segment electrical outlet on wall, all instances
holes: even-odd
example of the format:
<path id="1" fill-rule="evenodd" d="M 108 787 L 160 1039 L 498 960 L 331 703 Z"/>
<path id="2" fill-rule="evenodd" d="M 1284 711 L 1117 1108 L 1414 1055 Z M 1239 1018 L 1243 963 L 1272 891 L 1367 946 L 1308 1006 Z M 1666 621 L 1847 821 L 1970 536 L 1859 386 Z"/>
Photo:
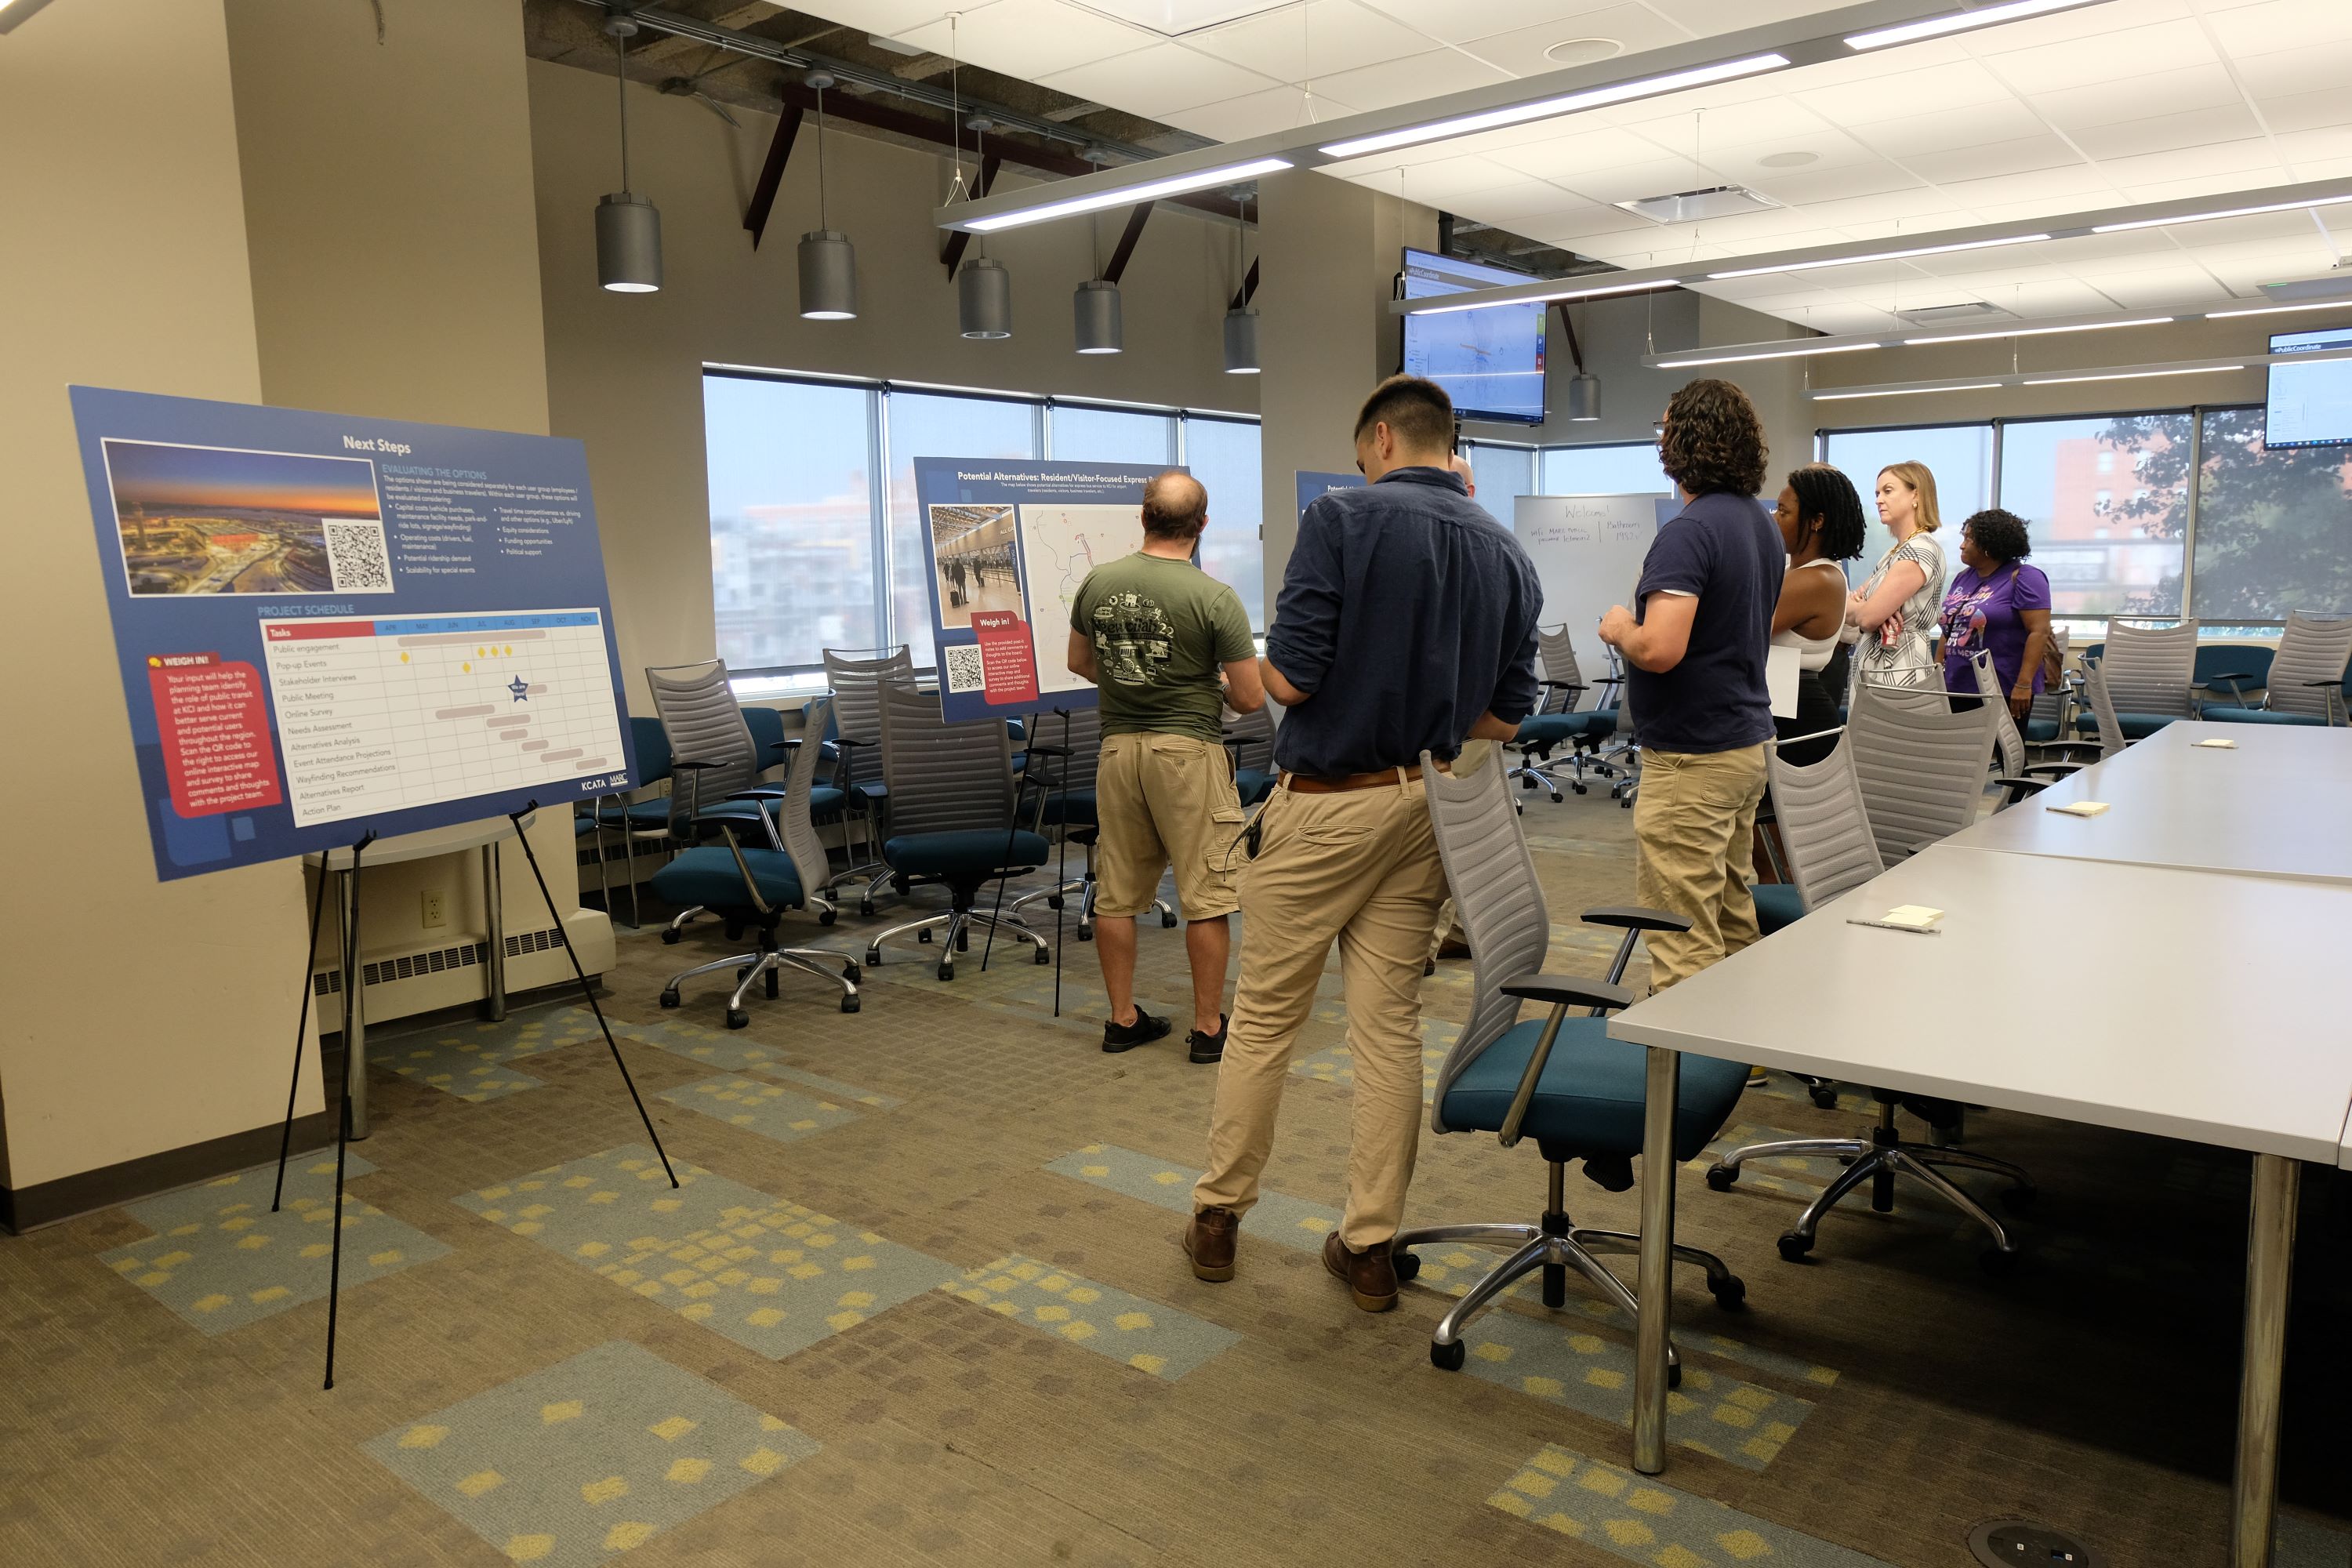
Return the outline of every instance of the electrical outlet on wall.
<path id="1" fill-rule="evenodd" d="M 438 889 L 429 889 L 421 892 L 422 923 L 426 929 L 441 927 L 446 925 L 446 893 Z"/>

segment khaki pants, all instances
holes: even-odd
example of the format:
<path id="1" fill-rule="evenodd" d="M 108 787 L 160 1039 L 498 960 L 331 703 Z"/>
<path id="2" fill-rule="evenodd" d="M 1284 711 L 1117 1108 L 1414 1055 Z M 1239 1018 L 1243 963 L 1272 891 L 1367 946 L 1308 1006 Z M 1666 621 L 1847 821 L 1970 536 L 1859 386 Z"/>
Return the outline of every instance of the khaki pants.
<path id="1" fill-rule="evenodd" d="M 1244 930 L 1237 991 L 1217 1083 L 1206 1171 L 1193 1191 L 1194 1205 L 1246 1212 L 1255 1202 L 1297 1036 L 1315 1003 L 1318 982 L 1334 939 L 1339 944 L 1354 1079 L 1347 1206 L 1339 1234 L 1359 1251 L 1385 1243 L 1395 1234 L 1415 1161 L 1423 1101 L 1420 983 L 1445 882 L 1420 778 L 1409 769 L 1402 785 L 1330 795 L 1276 793 L 1265 814 L 1261 854 L 1244 873 L 1241 899 Z"/>
<path id="2" fill-rule="evenodd" d="M 1097 784 L 1097 815 L 1098 826 L 1097 914 L 1107 917 L 1132 917 L 1151 910 L 1162 873 L 1173 866 L 1180 903 L 1186 921 L 1228 916 L 1238 907 L 1235 888 L 1241 858 L 1234 845 L 1244 820 L 1229 753 L 1217 742 L 1183 735 L 1142 731 L 1109 736 L 1102 743 Z"/>
<path id="3" fill-rule="evenodd" d="M 1752 826 L 1767 778 L 1761 744 L 1717 753 L 1679 753 L 1644 750 L 1635 811 L 1635 902 L 1687 917 L 1694 922 L 1687 932 L 1652 931 L 1647 938 L 1654 990 L 1662 990 L 1758 941 L 1759 933 L 1748 879 L 1752 870 Z"/>

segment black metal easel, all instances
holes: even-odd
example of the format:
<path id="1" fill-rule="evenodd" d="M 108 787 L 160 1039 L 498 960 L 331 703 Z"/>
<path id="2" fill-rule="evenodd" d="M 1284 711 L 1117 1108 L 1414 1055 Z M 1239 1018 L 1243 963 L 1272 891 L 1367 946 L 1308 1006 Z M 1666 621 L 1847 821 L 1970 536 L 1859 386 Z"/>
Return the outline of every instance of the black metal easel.
<path id="1" fill-rule="evenodd" d="M 680 1185 L 615 1041 L 523 829 L 540 805 L 535 799 L 508 815 L 576 977 L 674 1190 Z M 347 1045 L 341 1056 L 338 1098 L 337 1150 L 324 1388 L 331 1391 L 339 1318 L 340 1268 L 346 1151 L 352 1122 L 350 1082 L 352 1052 Z M 371 829 L 352 845 L 347 918 L 340 921 L 339 972 L 346 1019 L 356 1005 L 360 987 L 359 922 L 362 858 L 378 836 Z M 320 889 L 314 900 L 310 949 L 306 958 L 293 1069 L 271 1212 L 278 1212 L 290 1146 L 291 1130 L 311 988 L 308 959 L 315 951 L 328 879 L 335 874 L 331 855 L 321 858 Z"/>
<path id="2" fill-rule="evenodd" d="M 1064 938 L 1062 922 L 1066 896 L 1060 890 L 1066 886 L 1067 818 L 1067 789 L 1070 773 L 1072 710 L 1058 707 L 1049 710 L 1062 718 L 1064 733 L 1059 753 L 1058 787 L 1062 819 L 1055 895 L 1051 900 L 1057 919 L 1054 948 L 1055 984 L 1054 1018 L 1060 1016 Z M 999 888 L 984 944 L 981 969 L 985 973 L 992 947 L 996 917 L 1002 914 L 1014 837 L 1017 833 L 1020 816 L 1017 800 L 1002 863 L 1008 869 L 999 877 Z M 1024 775 L 1028 765 L 1026 758 L 1034 758 L 1041 749 L 1034 742 L 1025 745 Z"/>

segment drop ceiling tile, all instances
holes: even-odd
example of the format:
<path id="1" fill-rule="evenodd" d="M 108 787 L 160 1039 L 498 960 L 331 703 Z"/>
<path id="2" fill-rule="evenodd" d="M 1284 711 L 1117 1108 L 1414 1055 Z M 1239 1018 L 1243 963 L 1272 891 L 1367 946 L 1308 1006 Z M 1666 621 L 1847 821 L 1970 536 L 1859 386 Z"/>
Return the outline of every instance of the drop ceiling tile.
<path id="1" fill-rule="evenodd" d="M 2258 100 L 2331 89 L 2341 94 L 2352 80 L 2352 37 L 2334 42 L 2281 39 L 2273 52 L 2235 59 L 2235 68 L 2248 93 Z"/>
<path id="2" fill-rule="evenodd" d="M 2192 197 L 2210 196 L 2218 198 L 2216 205 L 2227 205 L 2227 198 L 2249 188 L 2277 182 L 2244 173 L 2228 171 L 2202 174 L 2174 179 L 2158 179 L 2125 185 L 2126 203 L 2118 205 L 2167 202 Z"/>
<path id="3" fill-rule="evenodd" d="M 1440 50 L 1316 78 L 1313 86 L 1318 93 L 1327 89 L 1341 100 L 1372 110 L 1409 103 L 1512 79 L 1507 73 L 1452 50 Z"/>
<path id="4" fill-rule="evenodd" d="M 1550 139 L 1498 150 L 1487 154 L 1496 162 L 1536 176 L 1551 178 L 1589 170 L 1656 161 L 1662 154 L 1654 142 L 1622 130 L 1601 129 L 1577 133 L 1557 131 Z"/>
<path id="5" fill-rule="evenodd" d="M 957 50 L 964 61 L 1028 80 L 1143 48 L 1158 41 L 1158 35 L 1057 0 L 995 0 L 960 15 L 952 28 L 944 16 L 932 22 L 884 36 L 940 54 Z"/>
<path id="6" fill-rule="evenodd" d="M 2287 182 L 2288 176 L 2274 146 L 2265 138 L 2257 137 L 2241 141 L 2177 149 L 2158 153 L 2101 160 L 2100 166 L 2111 180 L 2138 201 L 2157 199 L 2142 195 L 2142 188 L 2147 184 L 2228 174 L 2238 176 L 2242 188 Z"/>
<path id="7" fill-rule="evenodd" d="M 1811 214 L 1799 209 L 1769 209 L 1707 221 L 1694 226 L 1706 242 L 1729 245 L 1734 251 L 1757 252 L 1786 248 L 1791 236 L 1821 232 L 1821 226 Z M 1674 232 L 1685 231 L 1694 226 L 1674 226 Z"/>
<path id="8" fill-rule="evenodd" d="M 1813 86 L 1819 79 L 1817 68 L 1806 70 L 1800 79 L 1805 85 L 1791 96 L 1833 123 L 1851 126 L 1989 103 L 2013 101 L 2013 95 L 1985 67 L 1972 59 L 1955 64 L 1881 73 L 1860 86 Z"/>
<path id="9" fill-rule="evenodd" d="M 1692 148 L 1695 127 L 1707 151 L 1779 143 L 1801 144 L 1803 137 L 1833 134 L 1835 129 L 1814 111 L 1785 97 L 1718 111 L 1706 101 L 1706 92 L 1689 92 L 1664 100 L 1677 106 L 1669 112 L 1660 112 L 1654 102 L 1640 106 L 1645 112 L 1623 123 L 1624 128 L 1647 138 L 1671 153 L 1686 155 Z"/>
<path id="10" fill-rule="evenodd" d="M 2215 14 L 2209 19 L 2218 38 L 2233 58 L 2256 56 L 2288 46 L 2352 40 L 2352 8 L 2336 0 L 2268 0 Z"/>
<path id="11" fill-rule="evenodd" d="M 2101 126 L 2081 128 L 2073 133 L 2073 141 L 2088 155 L 2101 162 L 2260 138 L 2263 131 L 2251 110 L 2241 103 L 2171 113 Z"/>
<path id="12" fill-rule="evenodd" d="M 2297 168 L 2300 177 L 2306 179 L 2328 177 L 2306 171 L 2305 166 L 2352 156 L 2352 123 L 2314 130 L 2289 132 L 2274 137 L 2282 156 Z"/>
<path id="13" fill-rule="evenodd" d="M 1622 209 L 1602 204 L 1576 205 L 1534 221 L 1519 230 L 1530 237 L 1580 249 L 1575 242 L 1599 236 L 1635 232 L 1655 234 L 1657 226 Z"/>
<path id="14" fill-rule="evenodd" d="M 2164 310 L 2200 304 L 2214 304 L 2230 297 L 2227 290 L 2202 268 L 2190 267 L 2122 274 L 2098 274 L 2084 280 L 2116 300 L 2123 308 Z"/>
<path id="15" fill-rule="evenodd" d="M 1841 166 L 1810 165 L 1795 170 L 1758 169 L 1749 174 L 1746 181 L 1758 190 L 1790 206 L 1807 206 L 1845 199 L 1878 197 L 1904 191 L 1924 191 L 1929 188 L 1912 174 L 1881 159 Z"/>
<path id="16" fill-rule="evenodd" d="M 1343 71 L 1428 52 L 1438 46 L 1434 39 L 1351 0 L 1310 0 L 1305 6 L 1295 5 L 1218 26 L 1201 29 L 1183 35 L 1187 46 L 1285 81 L 1326 78 Z"/>
<path id="17" fill-rule="evenodd" d="M 2197 21 L 2186 19 L 2100 32 L 2086 39 L 2040 45 L 1986 54 L 1987 62 L 1999 77 L 2019 91 L 2034 94 L 2081 85 L 2086 75 L 2105 74 L 2095 60 L 2126 62 L 2135 72 L 2157 72 L 2216 63 L 2214 49 Z M 2092 7 L 2073 15 L 2085 23 L 2096 21 L 2103 7 Z M 1998 42 L 2009 28 L 1994 28 L 1974 37 Z"/>
<path id="18" fill-rule="evenodd" d="M 1474 38 L 1448 40 L 1465 52 L 1517 76 L 1533 76 L 1566 68 L 1579 63 L 1599 63 L 1684 42 L 1688 35 L 1640 5 L 1612 5 L 1591 10 L 1548 17 L 1537 25 Z M 1545 51 L 1570 39 L 1608 39 L 1621 46 L 1614 56 L 1601 56 L 1590 62 L 1552 60 Z"/>
<path id="19" fill-rule="evenodd" d="M 1462 157 L 1411 166 L 1404 171 L 1403 189 L 1410 200 L 1433 205 L 1529 183 L 1528 175 L 1486 158 Z M 1394 189 L 1396 176 L 1392 174 L 1377 188 Z"/>
<path id="20" fill-rule="evenodd" d="M 898 38 L 908 32 L 943 19 L 950 11 L 961 10 L 966 18 L 975 17 L 990 0 L 980 0 L 965 6 L 953 0 L 815 0 L 819 8 L 812 11 L 828 20 L 880 37 Z"/>
<path id="21" fill-rule="evenodd" d="M 1303 94 L 1297 87 L 1281 86 L 1160 116 L 1172 126 L 1222 142 L 1232 142 L 1276 132 L 1286 132 L 1307 122 Z M 1328 119 L 1354 111 L 1351 106 L 1339 105 L 1318 94 L 1315 100 L 1318 110 Z"/>
<path id="22" fill-rule="evenodd" d="M 1648 0 L 1652 7 L 1698 37 L 1801 17 L 1834 8 L 1820 0 Z"/>
<path id="23" fill-rule="evenodd" d="M 1947 198 L 1967 208 L 1980 212 L 1994 205 L 2052 202 L 2062 204 L 2043 210 L 2068 213 L 2125 204 L 2121 193 L 2095 163 L 2074 163 L 2048 169 L 2026 171 L 1979 180 L 1950 181 L 1937 187 Z"/>
<path id="24" fill-rule="evenodd" d="M 2273 133 L 2280 134 L 2352 123 L 2352 93 L 2337 89 L 2259 100 L 2257 107 Z"/>
<path id="25" fill-rule="evenodd" d="M 1871 195 L 1806 204 L 1801 209 L 1822 227 L 1842 228 L 1870 225 L 1888 229 L 1899 225 L 1915 232 L 1925 232 L 1936 218 L 1954 214 L 1953 201 L 1943 188 L 1916 183 Z M 1957 216 L 1961 224 L 1969 221 L 1964 213 Z"/>
<path id="26" fill-rule="evenodd" d="M 2129 72 L 2032 95 L 2032 107 L 2063 131 L 2147 117 L 2151 110 L 2179 111 L 2240 103 L 2243 98 L 2226 67 L 2214 63 L 2149 74 Z"/>
<path id="27" fill-rule="evenodd" d="M 1618 0 L 1446 0 L 1442 5 L 1429 0 L 1361 0 L 1367 5 L 1422 33 L 1447 43 L 1458 43 L 1530 28 L 1559 26 L 1557 37 L 1575 37 L 1581 26 L 1575 17 L 1615 8 Z M 1676 39 L 1690 36 L 1677 27 L 1673 34 Z"/>
<path id="28" fill-rule="evenodd" d="M 1974 180 L 2079 163 L 2082 157 L 2057 135 L 2046 134 L 1946 152 L 1919 153 L 1903 160 L 1905 166 L 1923 178 L 1935 182 Z"/>
<path id="29" fill-rule="evenodd" d="M 1279 85 L 1274 79 L 1168 41 L 1066 71 L 1039 76 L 1040 85 L 1150 118 L 1163 118 L 1178 110 L 1234 98 Z"/>
<path id="30" fill-rule="evenodd" d="M 2025 105 L 2013 100 L 1927 112 L 1853 127 L 1852 133 L 1864 144 L 1885 157 L 1906 161 L 1921 154 L 1933 154 L 2046 135 L 2049 128 L 2043 120 Z"/>
<path id="31" fill-rule="evenodd" d="M 2193 13 L 2188 0 L 2124 0 L 2011 23 L 1961 37 L 1972 53 L 1986 57 L 2088 43 L 2104 46 L 2111 39 L 2165 22 L 2188 20 Z"/>
<path id="32" fill-rule="evenodd" d="M 1534 220 L 1563 214 L 1589 205 L 1566 190 L 1537 180 L 1526 179 L 1509 186 L 1476 193 L 1461 199 L 1457 212 L 1497 226 L 1513 227 L 1521 220 Z M 1375 184 L 1371 188 L 1394 190 L 1392 183 L 1386 186 Z"/>
<path id="33" fill-rule="evenodd" d="M 1688 160 L 1677 158 L 1657 158 L 1644 163 L 1565 172 L 1554 177 L 1559 183 L 1591 201 L 1612 203 L 1688 191 L 1709 182 L 1702 173 L 1696 176 Z"/>

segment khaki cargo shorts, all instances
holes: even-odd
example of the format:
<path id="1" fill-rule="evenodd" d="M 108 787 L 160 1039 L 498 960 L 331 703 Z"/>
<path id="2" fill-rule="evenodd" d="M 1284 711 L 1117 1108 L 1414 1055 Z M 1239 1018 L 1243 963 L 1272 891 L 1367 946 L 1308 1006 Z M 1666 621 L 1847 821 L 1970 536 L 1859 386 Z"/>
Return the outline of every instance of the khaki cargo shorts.
<path id="1" fill-rule="evenodd" d="M 1222 744 L 1189 736 L 1147 732 L 1106 737 L 1097 780 L 1098 840 L 1097 913 L 1111 917 L 1135 916 L 1151 909 L 1162 874 L 1172 865 L 1182 913 L 1187 920 L 1211 919 L 1236 911 L 1240 852 L 1234 846 L 1245 816 L 1237 795 L 1230 756 Z"/>

